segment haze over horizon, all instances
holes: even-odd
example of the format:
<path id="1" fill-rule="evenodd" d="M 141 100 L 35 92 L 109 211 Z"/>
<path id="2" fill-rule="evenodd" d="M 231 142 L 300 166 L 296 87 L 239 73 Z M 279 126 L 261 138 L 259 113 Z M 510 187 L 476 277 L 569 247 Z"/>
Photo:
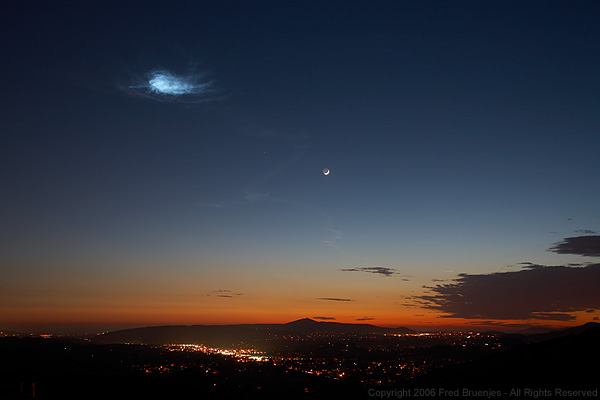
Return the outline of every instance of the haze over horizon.
<path id="1" fill-rule="evenodd" d="M 3 116 L 0 131 L 0 330 L 67 331 L 176 324 L 286 323 L 300 318 L 390 326 L 517 330 L 533 326 L 568 327 L 600 319 L 600 215 L 599 211 L 600 87 L 600 3 L 591 1 L 413 2 L 241 2 L 233 1 L 120 3 L 108 1 L 96 4 L 11 2 L 0 15 L 4 59 L 0 73 Z"/>

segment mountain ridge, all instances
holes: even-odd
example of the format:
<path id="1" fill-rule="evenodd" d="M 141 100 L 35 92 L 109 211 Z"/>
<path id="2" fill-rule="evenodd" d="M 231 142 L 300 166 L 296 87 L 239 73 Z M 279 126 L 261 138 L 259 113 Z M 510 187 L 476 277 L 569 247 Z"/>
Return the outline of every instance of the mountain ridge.
<path id="1" fill-rule="evenodd" d="M 305 318 L 282 324 L 246 324 L 224 325 L 167 325 L 126 329 L 113 331 L 88 337 L 91 341 L 101 343 L 134 343 L 157 344 L 180 343 L 199 343 L 223 345 L 238 342 L 246 342 L 264 339 L 274 335 L 330 333 L 343 334 L 400 334 L 415 333 L 414 330 L 404 327 L 391 328 L 381 327 L 369 324 L 357 324 L 334 322 L 326 322 L 316 321 L 309 318 Z"/>

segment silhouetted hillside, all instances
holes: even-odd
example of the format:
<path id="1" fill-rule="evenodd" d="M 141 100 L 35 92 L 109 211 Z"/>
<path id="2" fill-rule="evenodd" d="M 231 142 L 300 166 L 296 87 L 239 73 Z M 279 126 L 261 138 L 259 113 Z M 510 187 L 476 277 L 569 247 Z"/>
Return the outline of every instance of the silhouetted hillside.
<path id="1" fill-rule="evenodd" d="M 555 338 L 558 338 L 570 335 L 577 334 L 584 332 L 591 328 L 600 329 L 600 323 L 590 322 L 585 324 L 560 330 L 556 330 L 549 332 L 544 333 L 540 333 L 528 336 L 529 341 L 543 341 Z"/>
<path id="2" fill-rule="evenodd" d="M 266 340 L 274 334 L 308 334 L 329 332 L 334 333 L 377 334 L 390 333 L 410 333 L 415 332 L 408 328 L 387 328 L 366 324 L 350 324 L 330 322 L 318 322 L 307 318 L 284 324 L 214 325 L 170 326 L 147 327 L 115 331 L 90 337 L 92 341 L 99 343 L 136 343 L 153 344 L 190 343 L 200 343 L 210 346 L 228 346 L 241 343 L 253 343 Z"/>
<path id="3" fill-rule="evenodd" d="M 266 334 L 264 330 L 255 329 L 244 326 L 232 325 L 226 325 L 222 326 L 214 325 L 209 326 L 198 325 L 194 326 L 167 326 L 149 327 L 121 330 L 95 336 L 89 338 L 93 341 L 99 343 L 127 343 L 159 345 L 177 343 L 201 343 L 210 346 L 228 346 L 242 342 L 252 342 L 265 338 Z"/>
<path id="4" fill-rule="evenodd" d="M 560 388 L 593 389 L 597 387 L 597 363 L 600 358 L 600 324 L 591 323 L 585 325 L 541 335 L 532 343 L 515 346 L 465 364 L 436 371 L 414 381 L 418 385 L 429 384 L 439 386 L 459 388 L 464 387 L 510 389 L 518 387 Z"/>
<path id="5" fill-rule="evenodd" d="M 356 385 L 292 371 L 267 363 L 242 363 L 217 355 L 209 355 L 199 352 L 170 352 L 163 349 L 139 345 L 99 345 L 74 340 L 31 338 L 0 338 L 0 399 L 85 400 L 124 399 L 255 399 L 319 399 L 332 398 L 339 395 L 349 399 L 356 390 Z"/>
<path id="6" fill-rule="evenodd" d="M 218 340 L 219 335 L 231 335 L 226 340 L 268 337 L 282 349 L 271 361 L 256 362 L 238 357 L 203 351 L 180 351 L 171 347 L 116 344 L 99 344 L 72 338 L 0 338 L 0 399 L 35 398 L 45 399 L 166 398 L 238 398 L 284 399 L 374 398 L 370 389 L 426 388 L 441 389 L 494 389 L 493 397 L 509 398 L 512 388 L 595 390 L 597 386 L 595 363 L 600 355 L 600 325 L 590 324 L 554 332 L 550 335 L 531 336 L 529 343 L 522 342 L 527 335 L 459 334 L 393 336 L 343 333 L 356 331 L 356 325 L 368 331 L 378 328 L 371 325 L 323 323 L 305 319 L 280 325 L 196 326 L 172 326 L 134 329 L 110 333 L 116 338 L 149 338 L 158 343 L 167 336 L 188 342 L 198 335 Z M 310 332 L 335 332 L 330 335 L 294 333 L 303 330 Z M 472 395 L 457 395 L 462 398 L 488 398 Z M 521 393 L 513 398 L 534 397 Z"/>
<path id="7" fill-rule="evenodd" d="M 304 318 L 281 325 L 275 329 L 286 330 L 299 333 L 314 333 L 321 332 L 344 333 L 373 334 L 377 333 L 380 334 L 386 333 L 391 334 L 395 333 L 399 334 L 414 333 L 416 332 L 406 327 L 390 328 L 386 328 L 368 324 L 353 324 L 333 322 L 319 322 L 308 318 Z"/>

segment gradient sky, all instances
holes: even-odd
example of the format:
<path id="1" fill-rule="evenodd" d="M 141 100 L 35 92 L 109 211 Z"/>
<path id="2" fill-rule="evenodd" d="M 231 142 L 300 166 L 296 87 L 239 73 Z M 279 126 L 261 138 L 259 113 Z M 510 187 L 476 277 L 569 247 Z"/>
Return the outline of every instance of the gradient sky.
<path id="1" fill-rule="evenodd" d="M 343 322 L 365 321 L 384 326 L 575 325 L 600 318 L 600 299 L 586 290 L 551 301 L 561 284 L 600 283 L 598 254 L 548 251 L 565 238 L 597 235 L 600 228 L 600 23 L 600 3 L 593 1 L 363 1 L 302 1 L 110 2 L 84 3 L 19 1 L 2 5 L 1 121 L 0 134 L 0 327 L 22 330 L 181 324 L 284 322 L 306 317 Z M 492 303 L 506 302 L 505 313 L 468 312 L 455 303 L 465 290 L 485 280 L 496 290 Z M 150 82 L 159 75 L 170 77 L 160 88 L 173 89 L 173 82 L 189 85 L 175 94 L 162 94 Z M 510 308 L 515 295 L 528 310 Z M 474 298 L 479 305 L 491 299 Z"/>

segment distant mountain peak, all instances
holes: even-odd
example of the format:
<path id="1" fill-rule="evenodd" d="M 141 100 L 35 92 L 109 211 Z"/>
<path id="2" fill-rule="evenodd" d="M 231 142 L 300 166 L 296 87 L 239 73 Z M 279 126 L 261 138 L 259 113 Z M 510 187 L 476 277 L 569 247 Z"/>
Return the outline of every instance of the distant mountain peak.
<path id="1" fill-rule="evenodd" d="M 307 317 L 308 318 L 304 318 L 289 322 L 284 325 L 297 324 L 304 323 L 308 324 L 310 323 L 314 324 L 318 324 L 319 322 Z"/>
<path id="2" fill-rule="evenodd" d="M 394 332 L 401 333 L 408 333 L 415 332 L 407 328 L 384 328 L 370 324 L 358 323 L 347 323 L 327 321 L 318 321 L 308 318 L 303 318 L 298 320 L 292 321 L 280 326 L 283 328 L 303 333 L 320 332 L 355 333 L 390 333 Z"/>

